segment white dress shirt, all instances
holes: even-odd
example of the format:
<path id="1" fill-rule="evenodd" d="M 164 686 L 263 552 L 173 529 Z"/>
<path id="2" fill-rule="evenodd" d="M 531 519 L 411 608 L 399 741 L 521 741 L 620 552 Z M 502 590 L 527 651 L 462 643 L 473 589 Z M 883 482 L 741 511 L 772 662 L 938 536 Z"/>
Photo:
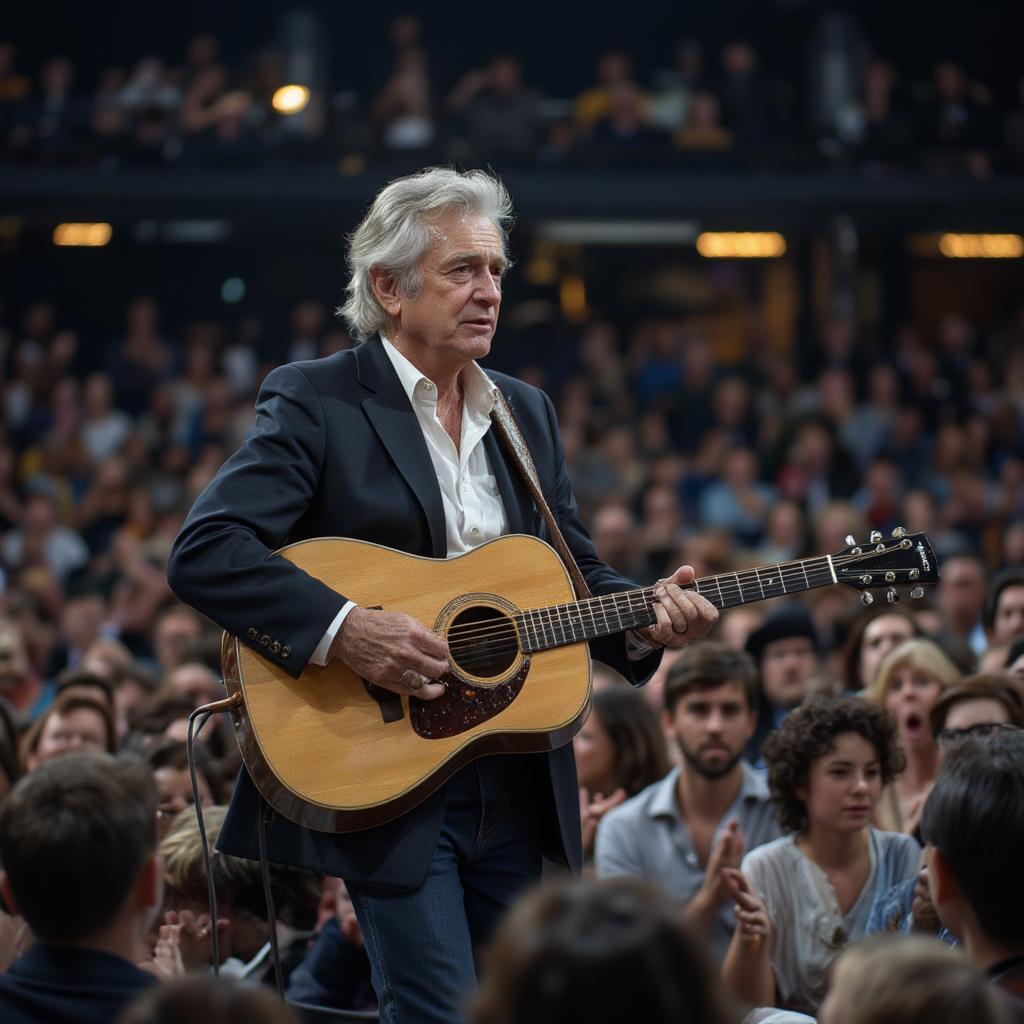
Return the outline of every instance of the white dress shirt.
<path id="1" fill-rule="evenodd" d="M 458 450 L 437 415 L 437 389 L 435 384 L 420 371 L 382 334 L 383 347 L 394 367 L 419 423 L 436 474 L 444 508 L 448 558 L 465 553 L 480 544 L 498 537 L 507 531 L 508 520 L 486 451 L 482 441 L 491 424 L 490 414 L 494 404 L 493 383 L 474 361 L 462 371 L 463 407 L 460 444 Z M 355 602 L 349 601 L 340 610 L 310 657 L 312 664 L 327 665 L 330 646 Z"/>

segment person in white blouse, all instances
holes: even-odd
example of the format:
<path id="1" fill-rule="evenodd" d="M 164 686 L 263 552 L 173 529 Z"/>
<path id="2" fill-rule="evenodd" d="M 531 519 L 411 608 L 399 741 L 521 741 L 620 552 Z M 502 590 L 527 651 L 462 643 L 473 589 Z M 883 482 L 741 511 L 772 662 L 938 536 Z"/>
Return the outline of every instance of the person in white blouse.
<path id="1" fill-rule="evenodd" d="M 727 873 L 736 903 L 737 926 L 723 966 L 723 975 L 739 997 L 756 1006 L 776 1006 L 813 1014 L 826 994 L 829 966 L 841 950 L 864 936 L 872 906 L 891 886 L 916 875 L 921 850 L 912 836 L 876 830 L 870 823 L 884 785 L 903 767 L 894 723 L 888 713 L 857 698 L 817 698 L 793 711 L 764 745 L 769 787 L 786 835 L 747 854 L 740 867 Z"/>

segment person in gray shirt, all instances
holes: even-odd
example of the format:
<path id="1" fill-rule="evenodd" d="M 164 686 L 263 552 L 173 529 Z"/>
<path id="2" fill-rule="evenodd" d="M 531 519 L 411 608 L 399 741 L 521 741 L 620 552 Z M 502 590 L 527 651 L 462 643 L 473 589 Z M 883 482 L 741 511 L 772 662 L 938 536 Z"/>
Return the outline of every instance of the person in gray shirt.
<path id="1" fill-rule="evenodd" d="M 664 692 L 664 722 L 682 754 L 682 765 L 606 815 L 599 825 L 594 856 L 597 876 L 629 875 L 649 879 L 685 906 L 693 923 L 706 934 L 713 953 L 719 961 L 723 958 L 735 926 L 733 900 L 723 878 L 723 869 L 738 866 L 746 851 L 777 838 L 781 833 L 764 777 L 741 758 L 756 727 L 756 669 L 749 655 L 717 641 L 705 640 L 684 650 L 668 671 Z"/>

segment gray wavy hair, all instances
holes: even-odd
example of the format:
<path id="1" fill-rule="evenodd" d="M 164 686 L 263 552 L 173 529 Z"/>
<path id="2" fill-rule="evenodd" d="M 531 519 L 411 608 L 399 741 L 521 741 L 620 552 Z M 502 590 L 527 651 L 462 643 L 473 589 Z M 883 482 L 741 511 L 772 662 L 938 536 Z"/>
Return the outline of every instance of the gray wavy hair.
<path id="1" fill-rule="evenodd" d="M 499 179 L 481 170 L 462 172 L 447 167 L 433 167 L 392 181 L 379 192 L 365 217 L 349 238 L 347 301 L 336 311 L 347 323 L 353 338 L 364 340 L 386 324 L 387 316 L 374 294 L 369 273 L 374 268 L 384 269 L 395 276 L 400 290 L 407 295 L 415 295 L 422 283 L 418 265 L 423 254 L 436 239 L 428 220 L 448 208 L 472 211 L 488 217 L 498 230 L 507 260 L 507 233 L 512 221 L 512 202 L 508 191 Z"/>

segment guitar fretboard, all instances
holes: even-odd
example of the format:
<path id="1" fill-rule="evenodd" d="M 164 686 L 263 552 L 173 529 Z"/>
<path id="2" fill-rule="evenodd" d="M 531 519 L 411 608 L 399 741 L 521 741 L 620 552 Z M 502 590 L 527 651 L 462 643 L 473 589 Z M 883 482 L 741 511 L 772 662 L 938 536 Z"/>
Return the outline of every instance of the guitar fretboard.
<path id="1" fill-rule="evenodd" d="M 656 585 L 573 602 L 522 611 L 515 616 L 523 651 L 533 652 L 612 635 L 652 625 L 656 620 L 654 612 Z M 835 577 L 829 556 L 818 557 L 701 578 L 683 588 L 699 593 L 720 610 L 834 584 Z"/>

